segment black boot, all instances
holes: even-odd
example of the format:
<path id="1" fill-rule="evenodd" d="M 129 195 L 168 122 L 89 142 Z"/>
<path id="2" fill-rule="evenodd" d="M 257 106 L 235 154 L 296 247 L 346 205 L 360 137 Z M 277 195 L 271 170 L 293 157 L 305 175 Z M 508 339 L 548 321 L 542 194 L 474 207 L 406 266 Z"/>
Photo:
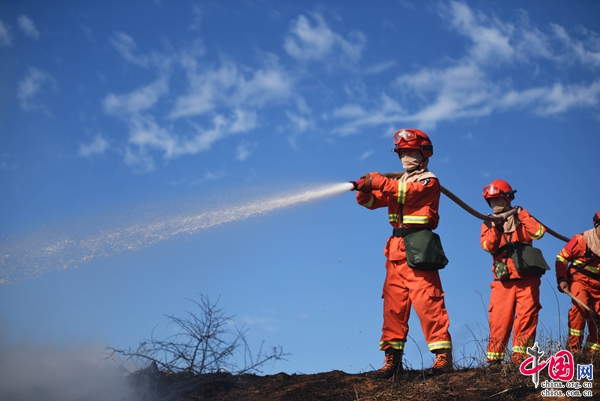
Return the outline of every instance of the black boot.
<path id="1" fill-rule="evenodd" d="M 370 372 L 367 376 L 371 378 L 382 379 L 390 379 L 393 375 L 404 372 L 402 362 L 403 351 L 394 349 L 390 347 L 385 350 L 385 361 L 384 365 L 381 369 L 376 371 Z"/>

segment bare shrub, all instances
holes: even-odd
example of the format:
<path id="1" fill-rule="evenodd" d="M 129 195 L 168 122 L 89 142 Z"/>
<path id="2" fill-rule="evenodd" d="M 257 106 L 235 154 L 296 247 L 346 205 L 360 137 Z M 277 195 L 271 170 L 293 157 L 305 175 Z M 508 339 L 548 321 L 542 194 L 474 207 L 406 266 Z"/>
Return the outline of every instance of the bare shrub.
<path id="1" fill-rule="evenodd" d="M 285 359 L 288 354 L 284 353 L 281 346 L 271 348 L 269 352 L 263 350 L 264 341 L 255 356 L 251 351 L 246 338 L 247 329 L 243 327 L 239 328 L 232 325 L 234 316 L 227 315 L 222 308 L 217 307 L 218 302 L 211 302 L 207 296 L 201 294 L 199 301 L 189 300 L 198 308 L 196 312 L 187 311 L 185 316 L 165 315 L 168 319 L 167 327 L 175 325 L 175 333 L 163 339 L 154 338 L 154 331 L 150 338 L 141 342 L 137 348 L 124 350 L 108 347 L 109 357 L 119 356 L 123 365 L 130 360 L 136 366 L 146 367 L 135 372 L 136 377 L 146 377 L 146 383 L 142 386 L 148 389 L 153 389 L 154 399 L 172 399 L 157 396 L 156 388 L 160 377 L 185 374 L 189 379 L 204 375 L 224 372 L 234 375 L 249 373 L 262 373 L 260 369 L 267 363 Z M 183 390 L 185 392 L 199 388 L 198 384 Z M 182 394 L 182 390 L 178 390 L 178 395 Z"/>

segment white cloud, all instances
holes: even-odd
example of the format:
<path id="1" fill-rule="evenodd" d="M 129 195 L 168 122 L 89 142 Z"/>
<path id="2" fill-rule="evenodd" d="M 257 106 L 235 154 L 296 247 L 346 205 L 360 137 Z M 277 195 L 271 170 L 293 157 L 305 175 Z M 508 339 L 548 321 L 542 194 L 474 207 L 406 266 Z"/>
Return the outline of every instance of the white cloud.
<path id="1" fill-rule="evenodd" d="M 368 127 L 414 121 L 413 117 L 409 116 L 403 106 L 398 102 L 386 94 L 382 94 L 378 103 L 372 110 L 364 109 L 360 106 L 356 105 L 347 105 L 342 108 L 335 111 L 333 116 L 342 117 L 348 120 L 348 122 L 334 128 L 331 132 L 344 136 L 357 133 Z M 352 110 L 357 110 L 356 115 L 351 113 Z"/>
<path id="2" fill-rule="evenodd" d="M 141 87 L 127 94 L 121 95 L 110 94 L 105 97 L 103 103 L 105 111 L 110 114 L 135 114 L 146 110 L 154 106 L 161 96 L 168 92 L 168 86 L 166 78 L 161 77 L 151 84 Z"/>
<path id="3" fill-rule="evenodd" d="M 137 45 L 134 39 L 128 35 L 122 32 L 115 32 L 110 39 L 111 44 L 115 47 L 121 56 L 127 61 L 133 64 L 145 67 L 149 66 L 149 58 L 146 56 L 137 54 Z"/>
<path id="4" fill-rule="evenodd" d="M 365 151 L 359 158 L 361 161 L 366 159 L 372 156 L 375 152 L 376 151 L 370 150 L 369 151 Z"/>
<path id="5" fill-rule="evenodd" d="M 564 45 L 564 50 L 567 52 L 563 58 L 563 62 L 567 62 L 574 59 L 589 67 L 596 68 L 600 66 L 600 37 L 595 33 L 583 30 L 582 34 L 586 35 L 586 41 L 582 41 L 572 38 L 566 30 L 561 26 L 556 24 L 552 24 L 551 27 L 557 40 Z"/>
<path id="6" fill-rule="evenodd" d="M 125 164 L 131 167 L 135 173 L 147 173 L 155 169 L 155 165 L 154 160 L 152 156 L 148 155 L 145 149 L 132 149 L 128 147 L 125 149 L 124 160 Z"/>
<path id="7" fill-rule="evenodd" d="M 77 154 L 82 157 L 90 157 L 96 155 L 102 155 L 110 148 L 110 144 L 108 140 L 104 138 L 101 134 L 98 134 L 90 144 L 84 144 L 80 143 L 79 149 Z"/>
<path id="8" fill-rule="evenodd" d="M 359 32 L 354 32 L 350 34 L 350 40 L 345 39 L 331 30 L 321 15 L 313 13 L 314 25 L 304 15 L 300 15 L 297 20 L 293 21 L 290 28 L 290 31 L 284 41 L 284 47 L 288 54 L 293 57 L 300 60 L 321 60 L 334 55 L 341 55 L 353 61 L 359 61 L 366 42 L 365 36 Z"/>
<path id="9" fill-rule="evenodd" d="M 238 144 L 236 151 L 236 159 L 240 161 L 244 161 L 244 160 L 248 159 L 258 145 L 256 142 L 251 142 L 243 141 Z"/>
<path id="10" fill-rule="evenodd" d="M 3 46 L 10 46 L 12 42 L 12 38 L 8 29 L 5 25 L 1 19 L 0 22 L 0 47 Z"/>
<path id="11" fill-rule="evenodd" d="M 498 101 L 498 105 L 503 108 L 532 106 L 537 114 L 544 115 L 551 115 L 564 112 L 571 109 L 581 107 L 596 107 L 600 105 L 600 81 L 596 81 L 589 85 L 585 85 L 575 84 L 571 85 L 555 84 L 549 87 L 543 87 L 528 89 L 520 92 L 516 91 L 511 91 L 507 93 Z"/>
<path id="12" fill-rule="evenodd" d="M 491 19 L 480 13 L 474 12 L 467 4 L 455 1 L 449 3 L 450 11 L 443 6 L 442 7 L 443 12 L 449 12 L 448 16 L 453 26 L 457 31 L 470 39 L 474 43 L 470 50 L 471 56 L 475 59 L 485 62 L 498 58 L 503 59 L 508 59 L 512 58 L 514 54 L 514 50 L 511 44 L 511 35 L 515 28 L 510 24 L 503 23 L 496 19 Z"/>
<path id="13" fill-rule="evenodd" d="M 34 68 L 29 68 L 29 69 L 25 77 L 19 82 L 17 96 L 21 107 L 27 111 L 32 111 L 38 109 L 46 111 L 46 107 L 45 104 L 37 99 L 43 88 L 48 87 L 53 90 L 57 90 L 54 78 L 49 74 L 41 70 Z"/>
<path id="14" fill-rule="evenodd" d="M 470 8 L 465 2 L 450 1 L 440 6 L 440 15 L 449 22 L 453 31 L 469 39 L 469 44 L 460 58 L 446 61 L 444 66 L 423 68 L 410 72 L 403 72 L 395 80 L 398 92 L 402 94 L 402 104 L 390 94 L 383 94 L 379 103 L 374 106 L 366 107 L 358 102 L 335 109 L 331 116 L 347 121 L 334 129 L 334 133 L 345 135 L 361 131 L 367 127 L 389 124 L 410 123 L 426 129 L 434 127 L 439 121 L 481 117 L 514 109 L 527 109 L 538 115 L 548 116 L 566 112 L 576 108 L 597 108 L 600 103 L 600 79 L 565 83 L 560 75 L 547 75 L 552 69 L 568 70 L 576 62 L 588 68 L 597 68 L 600 64 L 600 40 L 597 34 L 580 29 L 583 39 L 576 40 L 563 28 L 557 25 L 550 26 L 550 34 L 545 34 L 536 27 L 531 26 L 526 14 L 521 13 L 518 25 L 484 15 Z M 533 79 L 514 79 L 515 76 L 527 76 Z M 546 75 L 537 80 L 540 70 Z"/>
<path id="15" fill-rule="evenodd" d="M 205 12 L 203 7 L 195 3 L 192 7 L 192 12 L 193 20 L 189 28 L 191 30 L 195 31 L 199 31 L 202 25 L 202 22 L 205 16 Z"/>
<path id="16" fill-rule="evenodd" d="M 33 39 L 39 39 L 40 34 L 35 25 L 33 21 L 28 16 L 22 15 L 17 18 L 19 28 L 22 30 L 25 35 Z"/>
<path id="17" fill-rule="evenodd" d="M 104 112 L 120 117 L 128 126 L 128 142 L 123 147 L 125 162 L 138 172 L 147 172 L 156 168 L 154 157 L 157 153 L 162 155 L 165 161 L 184 155 L 194 155 L 208 150 L 217 142 L 234 135 L 244 134 L 258 127 L 258 112 L 264 108 L 287 101 L 292 98 L 294 79 L 279 65 L 276 56 L 261 53 L 262 66 L 254 68 L 239 65 L 227 60 L 225 56 L 219 66 L 207 66 L 200 63 L 205 51 L 201 41 L 195 41 L 185 50 L 165 55 L 154 54 L 150 57 L 139 53 L 134 39 L 123 33 L 115 33 L 110 40 L 125 60 L 141 67 L 156 67 L 159 71 L 159 78 L 155 81 L 126 93 L 109 93 L 103 100 Z M 170 67 L 174 64 L 180 64 L 185 72 L 186 93 L 176 94 L 174 98 L 166 98 L 170 91 Z M 156 105 L 163 99 L 168 100 L 174 107 L 164 116 L 159 115 Z M 243 160 L 249 157 L 252 148 L 238 148 L 237 159 Z"/>
<path id="18" fill-rule="evenodd" d="M 291 131 L 295 133 L 301 133 L 306 131 L 306 130 L 315 128 L 315 122 L 311 118 L 307 116 L 303 116 L 296 113 L 290 111 L 286 111 L 286 115 L 292 124 Z"/>
<path id="19" fill-rule="evenodd" d="M 297 144 L 296 140 L 299 135 L 306 131 L 310 129 L 314 129 L 316 125 L 314 120 L 308 115 L 301 115 L 297 113 L 288 110 L 285 113 L 289 120 L 291 125 L 285 129 L 285 132 L 288 136 L 288 142 L 293 148 L 297 148 Z"/>
<path id="20" fill-rule="evenodd" d="M 163 126 L 157 122 L 155 117 L 148 115 L 134 115 L 127 119 L 129 130 L 129 136 L 126 154 L 126 163 L 139 168 L 143 171 L 150 171 L 155 167 L 151 152 L 156 151 L 162 153 L 164 159 L 168 160 L 185 155 L 192 155 L 209 150 L 215 142 L 219 141 L 231 136 L 250 131 L 256 127 L 256 112 L 238 109 L 233 111 L 227 116 L 218 114 L 213 117 L 208 128 L 192 122 L 188 123 L 195 131 L 188 135 L 179 135 L 175 133 L 173 128 Z"/>
<path id="21" fill-rule="evenodd" d="M 397 61 L 388 61 L 386 62 L 382 62 L 371 66 L 366 69 L 365 69 L 364 73 L 367 75 L 374 74 L 378 74 L 380 73 L 391 69 L 397 65 Z"/>
<path id="22" fill-rule="evenodd" d="M 291 96 L 293 85 L 293 79 L 275 62 L 268 62 L 266 66 L 255 70 L 245 69 L 241 71 L 233 62 L 224 62 L 218 69 L 201 68 L 195 59 L 187 58 L 184 63 L 189 83 L 189 92 L 183 96 L 179 96 L 176 100 L 174 109 L 170 113 L 170 118 L 179 118 L 205 114 L 211 112 L 220 107 L 261 107 L 270 102 L 276 102 L 284 100 Z"/>

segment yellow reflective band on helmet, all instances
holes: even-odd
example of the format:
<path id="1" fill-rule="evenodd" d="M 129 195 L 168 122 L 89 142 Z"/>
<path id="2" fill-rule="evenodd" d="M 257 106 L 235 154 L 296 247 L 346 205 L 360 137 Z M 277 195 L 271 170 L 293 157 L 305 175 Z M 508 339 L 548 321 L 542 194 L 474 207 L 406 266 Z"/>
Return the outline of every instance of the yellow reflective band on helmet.
<path id="1" fill-rule="evenodd" d="M 373 207 L 371 206 L 374 204 L 375 198 L 372 194 L 371 197 L 367 203 L 363 204 L 360 205 L 367 208 Z"/>
<path id="2" fill-rule="evenodd" d="M 403 216 L 403 223 L 406 224 L 421 224 L 423 225 L 428 223 L 428 217 L 426 216 Z"/>
<path id="3" fill-rule="evenodd" d="M 398 181 L 398 189 L 397 200 L 400 204 L 404 204 L 406 199 L 406 182 L 400 181 Z"/>
<path id="4" fill-rule="evenodd" d="M 532 239 L 537 239 L 541 238 L 544 234 L 545 233 L 544 228 L 540 223 L 538 226 L 538 231 L 535 233 L 530 235 Z"/>
<path id="5" fill-rule="evenodd" d="M 451 349 L 452 347 L 452 342 L 450 341 L 441 341 L 439 342 L 435 342 L 428 344 L 428 347 L 430 351 L 436 350 L 439 349 Z"/>

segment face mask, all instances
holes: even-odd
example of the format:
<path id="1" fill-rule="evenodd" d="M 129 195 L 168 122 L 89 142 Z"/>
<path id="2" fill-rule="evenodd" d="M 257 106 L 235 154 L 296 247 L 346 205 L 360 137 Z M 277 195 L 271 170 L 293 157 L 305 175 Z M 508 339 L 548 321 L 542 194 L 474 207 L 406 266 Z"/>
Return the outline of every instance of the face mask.
<path id="1" fill-rule="evenodd" d="M 422 161 L 422 157 L 419 153 L 419 155 L 415 157 L 415 156 L 406 155 L 401 157 L 401 161 L 403 168 L 407 171 L 411 171 L 416 169 L 419 168 Z"/>
<path id="2" fill-rule="evenodd" d="M 504 205 L 495 205 L 497 206 L 493 206 L 492 209 L 495 214 L 498 214 L 503 212 L 506 206 Z"/>

